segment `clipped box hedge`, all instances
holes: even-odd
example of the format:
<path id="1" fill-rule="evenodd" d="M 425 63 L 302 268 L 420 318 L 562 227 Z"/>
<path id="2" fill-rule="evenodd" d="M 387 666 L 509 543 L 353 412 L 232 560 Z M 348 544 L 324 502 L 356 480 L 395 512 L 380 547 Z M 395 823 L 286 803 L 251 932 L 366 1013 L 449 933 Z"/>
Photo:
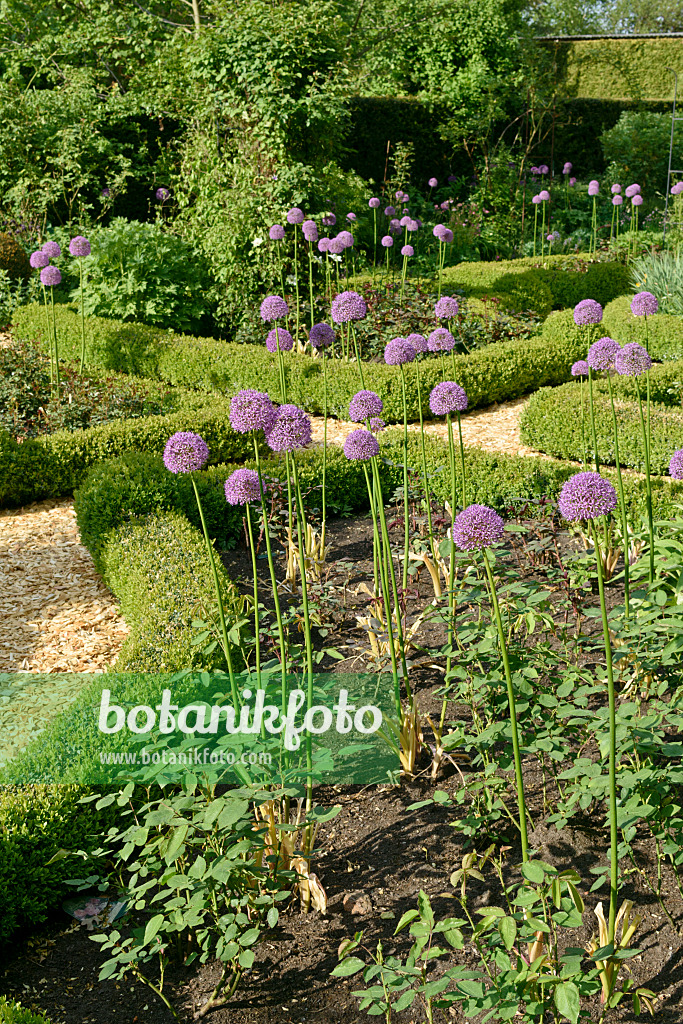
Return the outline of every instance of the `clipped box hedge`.
<path id="1" fill-rule="evenodd" d="M 580 410 L 580 384 L 574 383 L 555 388 L 542 389 L 532 396 L 521 417 L 521 437 L 523 442 L 537 450 L 557 458 L 581 461 L 583 457 Z M 651 473 L 667 474 L 670 458 L 674 451 L 683 447 L 683 411 L 656 405 L 651 408 Z M 615 402 L 618 426 L 620 459 L 622 466 L 644 472 L 644 457 L 641 424 L 637 403 L 621 400 Z M 594 405 L 599 459 L 606 465 L 615 465 L 615 457 L 611 405 L 602 387 L 594 392 Z M 593 449 L 587 385 L 584 386 L 585 432 L 586 447 L 589 462 Z"/>
<path id="2" fill-rule="evenodd" d="M 20 1003 L 0 997 L 0 1024 L 51 1024 L 50 1020 L 42 1014 L 35 1013 L 27 1008 L 22 1007 Z"/>
<path id="3" fill-rule="evenodd" d="M 628 296 L 623 296 L 612 301 L 605 307 L 602 325 L 604 334 L 613 337 L 621 343 L 636 342 L 645 345 L 649 337 L 649 351 L 655 360 L 683 360 L 683 317 L 661 312 L 647 318 L 647 325 L 644 317 L 636 317 L 631 313 L 630 304 L 633 297 L 632 291 Z"/>

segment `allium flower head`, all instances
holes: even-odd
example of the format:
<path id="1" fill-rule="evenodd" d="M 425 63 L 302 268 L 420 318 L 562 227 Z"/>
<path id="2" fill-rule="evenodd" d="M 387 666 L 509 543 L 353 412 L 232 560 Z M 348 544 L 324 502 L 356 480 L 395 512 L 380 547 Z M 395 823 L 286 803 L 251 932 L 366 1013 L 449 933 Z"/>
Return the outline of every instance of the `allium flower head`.
<path id="1" fill-rule="evenodd" d="M 348 212 L 345 218 L 351 222 L 358 220 L 357 219 L 356 214 L 352 212 Z"/>
<path id="2" fill-rule="evenodd" d="M 344 442 L 343 448 L 346 458 L 350 460 L 361 461 L 365 461 L 370 459 L 379 454 L 379 444 L 375 436 L 370 431 L 363 429 L 356 429 L 348 434 Z"/>
<path id="3" fill-rule="evenodd" d="M 455 345 L 455 338 L 446 328 L 440 327 L 431 332 L 427 338 L 428 349 L 432 352 L 447 352 L 452 350 Z"/>
<path id="4" fill-rule="evenodd" d="M 669 474 L 674 479 L 683 479 L 683 449 L 679 449 L 672 454 L 669 466 Z"/>
<path id="5" fill-rule="evenodd" d="M 314 220 L 305 220 L 302 225 L 302 232 L 305 239 L 311 242 L 318 240 L 318 229 Z"/>
<path id="6" fill-rule="evenodd" d="M 399 222 L 401 226 L 401 227 L 405 227 L 410 223 L 411 219 L 409 215 L 404 215 L 400 220 Z"/>
<path id="7" fill-rule="evenodd" d="M 356 291 L 344 291 L 333 299 L 331 308 L 332 318 L 335 323 L 342 323 L 364 319 L 367 313 L 367 308 L 364 300 Z"/>
<path id="8" fill-rule="evenodd" d="M 261 501 L 261 490 L 257 471 L 248 469 L 237 469 L 225 482 L 224 489 L 227 502 L 232 505 L 244 505 L 251 501 Z"/>
<path id="9" fill-rule="evenodd" d="M 435 315 L 437 319 L 449 319 L 456 316 L 460 310 L 456 297 L 444 296 L 437 301 L 435 308 Z"/>
<path id="10" fill-rule="evenodd" d="M 61 255 L 61 249 L 57 242 L 52 241 L 48 241 L 43 244 L 42 251 L 46 253 L 50 259 L 56 258 Z"/>
<path id="11" fill-rule="evenodd" d="M 544 164 L 540 165 L 539 165 L 538 169 L 540 174 L 544 175 L 548 174 L 549 170 L 548 166 Z"/>
<path id="12" fill-rule="evenodd" d="M 380 199 L 376 197 L 372 197 L 368 202 L 368 204 L 371 209 L 375 209 L 379 208 L 380 204 Z"/>
<path id="13" fill-rule="evenodd" d="M 266 434 L 266 440 L 270 448 L 274 451 L 293 451 L 307 446 L 311 440 L 311 419 L 303 410 L 292 404 L 286 404 L 279 407 L 274 424 Z"/>
<path id="14" fill-rule="evenodd" d="M 350 232 L 346 230 L 342 230 L 337 234 L 337 239 L 343 244 L 344 248 L 349 248 L 353 246 L 354 242 L 354 237 Z"/>
<path id="15" fill-rule="evenodd" d="M 621 195 L 617 194 L 613 196 L 612 203 L 615 206 L 619 206 L 623 204 L 623 198 Z"/>
<path id="16" fill-rule="evenodd" d="M 318 251 L 325 253 L 329 251 L 330 238 L 324 236 L 318 240 Z"/>
<path id="17" fill-rule="evenodd" d="M 289 223 L 294 225 L 303 223 L 305 218 L 303 212 L 300 208 L 294 207 L 289 210 L 286 215 L 286 218 Z"/>
<path id="18" fill-rule="evenodd" d="M 539 194 L 539 199 L 542 203 L 550 200 L 550 192 L 544 189 Z"/>
<path id="19" fill-rule="evenodd" d="M 416 354 L 416 350 L 406 338 L 402 337 L 396 337 L 388 342 L 384 351 L 384 356 L 385 362 L 389 365 L 401 365 L 405 363 L 414 361 Z"/>
<path id="20" fill-rule="evenodd" d="M 639 344 L 634 342 L 625 344 L 616 355 L 615 360 L 615 368 L 618 375 L 636 376 L 640 376 L 649 370 L 652 365 L 652 360 L 646 349 Z"/>
<path id="21" fill-rule="evenodd" d="M 631 199 L 632 204 L 634 207 L 638 207 L 643 204 L 643 197 L 639 194 L 635 194 Z"/>
<path id="22" fill-rule="evenodd" d="M 378 416 L 383 410 L 383 403 L 380 397 L 374 392 L 370 390 L 360 390 L 353 397 L 349 405 L 349 413 L 350 419 L 354 422 L 363 422 L 368 419 Z"/>
<path id="23" fill-rule="evenodd" d="M 579 326 L 601 323 L 603 315 L 603 308 L 597 301 L 590 299 L 583 299 L 575 307 L 573 313 L 574 322 Z"/>
<path id="24" fill-rule="evenodd" d="M 444 241 L 444 233 L 448 230 L 445 225 L 438 224 L 433 227 L 433 236 L 442 241 Z"/>
<path id="25" fill-rule="evenodd" d="M 600 186 L 598 181 L 594 179 L 589 182 L 588 189 L 588 196 L 595 196 L 599 194 L 599 190 Z"/>
<path id="26" fill-rule="evenodd" d="M 201 470 L 209 459 L 209 448 L 201 436 L 193 432 L 184 431 L 176 433 L 170 437 L 165 446 L 163 454 L 163 462 L 167 469 L 174 474 L 189 473 Z"/>
<path id="27" fill-rule="evenodd" d="M 269 232 L 269 236 L 271 240 L 280 241 L 285 238 L 285 230 L 283 226 L 279 224 L 275 224 L 270 227 Z"/>
<path id="28" fill-rule="evenodd" d="M 59 285 L 61 282 L 62 278 L 60 270 L 56 267 L 51 265 L 45 265 L 40 272 L 40 278 L 41 282 L 44 286 L 51 287 Z"/>
<path id="29" fill-rule="evenodd" d="M 658 310 L 658 301 L 654 294 L 648 291 L 642 291 L 635 295 L 631 303 L 631 311 L 634 316 L 646 316 L 656 314 Z"/>
<path id="30" fill-rule="evenodd" d="M 671 194 L 676 195 L 680 194 L 683 190 L 683 180 L 673 185 L 671 189 Z"/>
<path id="31" fill-rule="evenodd" d="M 42 268 L 47 266 L 49 262 L 49 255 L 41 250 L 37 250 L 30 255 L 29 261 L 32 268 L 37 269 Z"/>
<path id="32" fill-rule="evenodd" d="M 381 432 L 386 428 L 386 424 L 384 420 L 378 417 L 371 417 L 369 423 L 370 429 L 374 434 Z"/>
<path id="33" fill-rule="evenodd" d="M 343 240 L 336 236 L 328 240 L 327 251 L 332 254 L 340 256 L 344 252 L 346 247 Z"/>
<path id="34" fill-rule="evenodd" d="M 564 483 L 558 501 L 559 512 L 567 521 L 590 520 L 609 514 L 617 505 L 617 494 L 611 483 L 595 472 L 581 472 L 573 476 Z"/>
<path id="35" fill-rule="evenodd" d="M 626 187 L 625 192 L 626 197 L 631 198 L 635 195 L 640 193 L 641 189 L 637 183 L 634 183 Z"/>
<path id="36" fill-rule="evenodd" d="M 409 217 L 406 226 L 408 232 L 413 233 L 417 231 L 421 225 L 421 221 Z"/>
<path id="37" fill-rule="evenodd" d="M 620 350 L 620 346 L 617 341 L 609 337 L 602 337 L 590 346 L 587 355 L 587 362 L 590 368 L 598 371 L 605 370 L 609 370 L 613 368 L 616 355 Z"/>
<path id="38" fill-rule="evenodd" d="M 335 339 L 335 333 L 333 328 L 325 322 L 313 324 L 309 332 L 309 342 L 313 348 L 319 348 L 326 347 L 333 343 Z"/>
<path id="39" fill-rule="evenodd" d="M 436 385 L 431 391 L 429 399 L 429 405 L 433 414 L 439 416 L 446 415 L 453 412 L 462 412 L 466 410 L 468 405 L 468 398 L 464 388 L 452 381 L 446 381 Z"/>
<path id="40" fill-rule="evenodd" d="M 492 509 L 486 506 L 478 504 L 472 504 L 459 513 L 455 518 L 452 529 L 452 536 L 457 546 L 463 550 L 473 550 L 485 548 L 497 542 L 504 536 L 504 520 Z"/>
<path id="41" fill-rule="evenodd" d="M 157 189 L 155 194 L 158 201 L 163 202 L 167 201 L 170 197 L 170 190 L 167 188 L 162 186 Z"/>
<path id="42" fill-rule="evenodd" d="M 271 353 L 276 353 L 278 350 L 278 344 L 280 352 L 291 351 L 294 343 L 293 338 L 290 332 L 283 328 L 272 328 L 269 332 L 266 338 L 266 348 Z"/>
<path id="43" fill-rule="evenodd" d="M 401 248 L 401 254 L 405 257 L 410 257 L 414 256 L 414 249 L 412 245 L 406 244 Z"/>
<path id="44" fill-rule="evenodd" d="M 388 229 L 391 234 L 400 234 L 401 230 L 401 224 L 399 220 L 394 218 L 390 221 Z"/>
<path id="45" fill-rule="evenodd" d="M 84 237 L 79 235 L 70 240 L 69 251 L 73 257 L 85 257 L 91 254 L 91 246 L 89 241 Z"/>
<path id="46" fill-rule="evenodd" d="M 424 353 L 428 351 L 428 346 L 426 338 L 422 335 L 418 333 L 411 333 L 405 338 L 413 347 L 417 353 Z"/>
<path id="47" fill-rule="evenodd" d="M 389 204 L 384 210 L 385 216 L 391 218 L 395 216 L 396 211 L 394 207 Z"/>
<path id="48" fill-rule="evenodd" d="M 571 172 L 573 165 L 571 162 L 565 162 L 562 173 L 565 175 L 569 174 Z"/>
<path id="49" fill-rule="evenodd" d="M 573 187 L 577 182 L 577 178 L 575 177 L 570 177 L 568 183 L 570 187 Z"/>
<path id="50" fill-rule="evenodd" d="M 540 174 L 540 168 L 536 166 L 532 166 L 530 169 L 531 174 L 535 176 L 536 176 Z"/>
<path id="51" fill-rule="evenodd" d="M 336 225 L 336 216 L 333 212 L 329 212 L 322 216 L 322 225 L 325 227 L 331 227 Z"/>
<path id="52" fill-rule="evenodd" d="M 571 368 L 571 372 L 572 376 L 589 376 L 589 363 L 585 360 L 580 360 L 575 362 L 574 362 Z"/>
<path id="53" fill-rule="evenodd" d="M 276 409 L 267 393 L 258 391 L 254 389 L 242 389 L 231 400 L 229 417 L 232 428 L 242 434 L 250 431 L 263 430 L 266 434 L 274 424 L 277 413 Z"/>
<path id="54" fill-rule="evenodd" d="M 279 296 L 274 295 L 270 295 L 263 300 L 260 307 L 260 314 L 263 321 L 269 322 L 286 317 L 289 311 L 287 304 L 284 299 Z"/>
<path id="55" fill-rule="evenodd" d="M 533 195 L 531 200 L 533 205 L 538 205 L 542 202 L 540 194 Z"/>
<path id="56" fill-rule="evenodd" d="M 620 194 L 622 190 L 622 186 L 620 184 L 616 183 L 611 186 L 611 193 L 614 194 Z"/>
<path id="57" fill-rule="evenodd" d="M 428 180 L 428 184 L 430 188 L 434 188 L 438 186 L 438 180 L 434 177 L 433 177 Z"/>
<path id="58" fill-rule="evenodd" d="M 389 248 L 393 246 L 394 242 L 393 238 L 389 235 L 384 235 L 381 240 L 381 245 L 386 248 Z"/>

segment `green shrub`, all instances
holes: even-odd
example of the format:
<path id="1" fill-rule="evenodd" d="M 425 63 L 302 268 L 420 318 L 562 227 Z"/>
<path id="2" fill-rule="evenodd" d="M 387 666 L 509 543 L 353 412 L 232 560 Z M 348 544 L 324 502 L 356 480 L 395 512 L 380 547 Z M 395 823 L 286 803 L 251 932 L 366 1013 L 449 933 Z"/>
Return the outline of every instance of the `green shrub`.
<path id="1" fill-rule="evenodd" d="M 626 185 L 636 182 L 640 184 L 646 198 L 666 186 L 669 148 L 671 136 L 671 117 L 669 113 L 660 113 L 649 111 L 625 110 L 615 126 L 601 133 L 600 142 L 605 159 L 608 164 L 606 175 L 612 180 L 619 181 Z M 681 137 L 680 125 L 676 125 L 675 140 L 676 151 L 680 151 Z"/>
<path id="2" fill-rule="evenodd" d="M 26 281 L 32 272 L 29 259 L 22 245 L 11 235 L 7 233 L 0 233 L 0 270 L 4 270 L 11 281 Z"/>
<path id="3" fill-rule="evenodd" d="M 4 997 L 0 997 L 0 1024 L 51 1024 L 48 1018 L 41 1014 L 37 1014 L 21 1006 L 21 1004 L 13 1001 L 7 1001 Z"/>
<path id="4" fill-rule="evenodd" d="M 622 344 L 636 341 L 644 346 L 649 337 L 649 352 L 655 360 L 683 360 L 683 317 L 663 312 L 647 318 L 647 325 L 644 317 L 636 317 L 631 313 L 630 306 L 632 294 L 614 300 L 605 307 L 602 325 L 605 334 L 613 337 Z"/>

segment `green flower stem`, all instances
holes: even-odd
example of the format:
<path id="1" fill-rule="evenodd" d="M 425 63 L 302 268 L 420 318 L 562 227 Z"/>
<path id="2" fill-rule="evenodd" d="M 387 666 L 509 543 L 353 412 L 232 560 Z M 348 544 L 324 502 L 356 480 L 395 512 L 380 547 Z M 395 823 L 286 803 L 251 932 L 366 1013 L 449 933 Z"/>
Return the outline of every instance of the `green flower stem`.
<path id="1" fill-rule="evenodd" d="M 282 242 L 278 239 L 276 243 L 277 247 L 279 276 L 280 280 L 281 295 L 285 300 L 285 291 L 283 267 Z"/>
<path id="2" fill-rule="evenodd" d="M 297 346 L 299 341 L 300 311 L 300 296 L 299 287 L 298 264 L 298 246 L 297 229 L 298 225 L 294 223 L 294 258 L 295 280 L 296 304 L 295 335 Z"/>
<path id="3" fill-rule="evenodd" d="M 365 386 L 363 368 L 355 328 L 350 321 L 347 326 L 352 334 L 355 353 L 359 370 L 362 390 Z"/>
<path id="4" fill-rule="evenodd" d="M 450 497 L 452 522 L 449 531 L 450 557 L 449 568 L 448 595 L 448 647 L 449 651 L 446 662 L 446 681 L 451 670 L 452 660 L 452 651 L 454 643 L 455 591 L 455 546 L 452 529 L 455 516 L 456 496 L 455 451 L 451 415 L 447 414 L 447 421 L 449 456 L 451 483 L 451 493 Z M 444 695 L 441 714 L 440 729 L 443 730 L 447 704 L 447 695 Z"/>
<path id="5" fill-rule="evenodd" d="M 430 492 L 427 473 L 425 440 L 423 419 L 420 372 L 419 368 L 420 362 L 420 356 L 418 355 L 415 361 L 417 377 L 418 405 L 419 411 L 421 455 L 423 482 L 427 509 L 429 540 L 433 558 L 436 559 L 436 545 L 433 531 Z"/>
<path id="6" fill-rule="evenodd" d="M 644 451 L 646 496 L 646 504 L 649 540 L 649 581 L 651 585 L 654 580 L 654 530 L 652 506 L 652 496 L 650 466 L 650 444 L 649 421 L 649 400 L 648 403 L 648 416 L 646 421 L 643 410 L 639 380 L 636 377 L 636 383 Z M 648 395 L 649 399 L 649 370 L 647 374 Z"/>
<path id="7" fill-rule="evenodd" d="M 439 272 L 438 283 L 438 299 L 441 299 L 442 283 L 442 275 L 444 263 L 444 244 L 441 238 L 439 238 L 438 268 Z"/>
<path id="8" fill-rule="evenodd" d="M 466 474 L 465 467 L 464 448 L 462 436 L 461 421 L 461 416 L 458 410 L 457 415 L 461 469 L 462 479 L 462 506 L 463 510 L 467 506 L 466 485 Z"/>
<path id="9" fill-rule="evenodd" d="M 401 286 L 400 301 L 401 303 L 403 300 L 405 286 L 408 257 L 404 255 L 403 259 L 402 276 Z"/>
<path id="10" fill-rule="evenodd" d="M 309 284 L 310 306 L 310 324 L 312 328 L 314 324 L 314 305 L 313 282 L 313 259 L 312 244 L 309 240 L 308 246 L 309 268 Z"/>
<path id="11" fill-rule="evenodd" d="M 534 206 L 534 210 L 535 214 L 534 219 L 534 232 L 533 253 L 534 259 L 536 255 L 537 233 L 538 205 L 537 202 Z"/>
<path id="12" fill-rule="evenodd" d="M 582 441 L 583 463 L 583 468 L 585 472 L 587 468 L 587 458 L 585 436 L 585 414 L 583 390 L 583 378 L 580 376 L 580 390 L 581 412 L 581 431 Z"/>
<path id="13" fill-rule="evenodd" d="M 259 605 L 257 567 L 256 550 L 254 541 L 249 502 L 246 502 L 246 515 L 250 549 L 252 561 L 254 602 L 255 656 L 256 654 L 256 674 L 258 683 L 260 684 L 261 678 L 261 661 L 260 638 Z"/>
<path id="14" fill-rule="evenodd" d="M 55 371 L 54 376 L 57 402 L 59 403 L 61 398 L 60 391 L 60 381 L 59 360 L 55 310 L 54 309 L 54 288 L 50 287 L 51 297 L 52 333 L 53 341 L 54 359 Z"/>
<path id="15" fill-rule="evenodd" d="M 410 516 L 408 482 L 408 439 L 407 408 L 405 374 L 403 364 L 399 364 L 401 377 L 403 408 L 403 481 L 404 513 L 404 546 L 403 591 L 407 591 L 410 545 Z"/>
<path id="16" fill-rule="evenodd" d="M 51 388 L 54 388 L 54 374 L 53 357 L 52 334 L 52 330 L 47 295 L 45 286 L 41 281 L 41 286 L 43 294 L 45 316 L 46 322 L 46 336 L 50 359 L 50 378 Z"/>
<path id="17" fill-rule="evenodd" d="M 281 690 L 282 714 L 286 714 L 287 702 L 287 660 L 284 630 L 278 592 L 270 538 L 260 458 L 256 436 L 253 435 L 254 450 L 260 489 L 263 524 L 275 611 L 278 628 L 281 662 L 281 671 L 282 677 Z"/>
<path id="18" fill-rule="evenodd" d="M 603 571 L 597 531 L 594 523 L 591 519 L 591 530 L 595 551 L 606 663 L 608 688 L 609 720 L 609 811 L 610 833 L 610 899 L 608 933 L 608 943 L 614 943 L 616 910 L 618 894 L 618 840 L 617 817 L 616 776 L 616 706 L 611 644 L 605 597 Z"/>
<path id="19" fill-rule="evenodd" d="M 623 487 L 620 461 L 617 419 L 610 374 L 608 370 L 607 377 L 611 406 L 615 448 L 615 457 L 620 510 L 624 547 L 624 574 L 625 596 L 625 613 L 627 620 L 630 616 L 630 592 L 629 569 L 629 546 L 628 523 Z"/>
<path id="20" fill-rule="evenodd" d="M 519 823 L 522 851 L 522 858 L 524 862 L 528 861 L 528 844 L 525 800 L 518 732 L 514 691 L 503 625 L 493 576 L 487 554 L 486 549 L 482 549 L 483 560 L 489 584 L 491 600 L 498 632 L 507 687 L 513 749 L 519 818 Z"/>
<path id="21" fill-rule="evenodd" d="M 81 315 L 81 347 L 80 370 L 81 377 L 83 375 L 85 359 L 85 329 L 84 306 L 84 285 L 83 262 L 83 258 L 79 259 L 80 281 Z"/>
<path id="22" fill-rule="evenodd" d="M 377 251 L 377 210 L 373 206 L 373 220 L 374 224 L 373 243 L 373 279 L 372 277 L 373 289 L 375 284 L 376 259 Z"/>
<path id="23" fill-rule="evenodd" d="M 206 547 L 210 563 L 213 579 L 223 646 L 228 668 L 233 706 L 237 710 L 239 702 L 231 654 L 230 644 L 225 617 L 221 587 L 215 560 L 215 553 L 209 535 L 199 494 L 193 474 L 190 474 L 201 522 Z"/>
<path id="24" fill-rule="evenodd" d="M 593 371 L 589 365 L 589 408 L 591 420 L 592 433 L 594 454 L 595 472 L 600 473 L 600 465 L 598 451 L 596 429 L 593 398 Z"/>
<path id="25" fill-rule="evenodd" d="M 544 254 L 545 234 L 545 222 L 546 216 L 545 201 L 541 204 L 542 206 L 542 218 L 541 241 L 541 257 L 543 258 Z"/>
<path id="26" fill-rule="evenodd" d="M 323 345 L 322 350 L 323 372 L 324 402 L 323 404 L 324 426 L 323 453 L 322 482 L 322 510 L 321 543 L 324 551 L 326 524 L 326 479 L 327 457 L 327 427 L 328 411 L 326 351 Z"/>
<path id="27" fill-rule="evenodd" d="M 297 502 L 297 527 L 299 546 L 299 558 L 301 578 L 306 660 L 307 692 L 307 711 L 313 706 L 313 663 L 310 616 L 307 587 L 305 550 L 306 536 L 306 525 L 303 513 L 303 503 L 296 461 L 292 453 L 292 465 Z M 306 744 L 307 776 L 306 793 L 306 810 L 308 814 L 312 807 L 312 791 L 313 787 L 312 772 L 312 739 L 310 733 L 306 734 Z M 309 842 L 306 848 L 310 848 Z"/>

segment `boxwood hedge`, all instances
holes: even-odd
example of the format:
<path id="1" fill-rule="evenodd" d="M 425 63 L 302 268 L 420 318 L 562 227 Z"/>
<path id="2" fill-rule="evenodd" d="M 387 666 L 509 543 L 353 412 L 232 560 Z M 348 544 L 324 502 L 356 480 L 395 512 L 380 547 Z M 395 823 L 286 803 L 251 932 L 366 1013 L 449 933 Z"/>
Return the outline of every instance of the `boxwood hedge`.
<path id="1" fill-rule="evenodd" d="M 9 1001 L 4 997 L 0 997 L 0 1024 L 51 1024 L 48 1018 L 41 1014 L 32 1011 L 11 1000 Z"/>
<path id="2" fill-rule="evenodd" d="M 613 337 L 621 344 L 635 341 L 643 345 L 647 343 L 653 359 L 660 361 L 683 360 L 683 317 L 659 313 L 647 319 L 633 316 L 630 310 L 631 297 L 625 296 L 605 305 L 602 323 L 594 328 L 590 338 L 587 332 L 578 329 L 574 323 L 572 309 L 567 309 L 551 313 L 542 326 L 541 337 L 554 346 L 560 346 L 576 335 L 582 335 L 581 356 L 576 358 L 584 358 L 589 341 L 605 335 Z"/>

